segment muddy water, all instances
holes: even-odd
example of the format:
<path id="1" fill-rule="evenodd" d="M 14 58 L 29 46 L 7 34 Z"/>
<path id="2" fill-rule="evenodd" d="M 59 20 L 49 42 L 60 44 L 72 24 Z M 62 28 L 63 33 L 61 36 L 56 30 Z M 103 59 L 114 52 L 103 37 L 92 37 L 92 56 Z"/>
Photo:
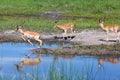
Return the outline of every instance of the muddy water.
<path id="1" fill-rule="evenodd" d="M 48 78 L 51 69 L 51 65 L 55 66 L 54 67 L 54 70 L 57 70 L 57 72 L 61 72 L 63 74 L 67 74 L 72 76 L 72 79 L 75 78 L 74 80 L 78 80 L 76 76 L 81 75 L 83 76 L 82 79 L 87 80 L 88 77 L 89 79 L 90 80 L 119 80 L 120 78 L 120 61 L 119 63 L 120 59 L 119 58 L 107 57 L 104 58 L 104 57 L 87 56 L 84 55 L 84 56 L 63 55 L 59 56 L 55 55 L 41 54 L 40 61 L 38 64 L 27 66 L 29 65 L 23 65 L 18 71 L 15 65 L 16 64 L 18 64 L 25 59 L 22 58 L 29 53 L 31 49 L 37 48 L 38 44 L 36 44 L 33 46 L 27 43 L 0 43 L 0 78 L 4 78 L 2 79 L 7 80 L 11 78 L 13 79 L 11 80 L 17 80 L 15 79 L 19 78 L 17 77 L 22 75 L 22 80 L 27 76 L 27 77 L 32 79 L 32 73 L 39 74 L 39 76 L 42 80 L 46 80 L 46 78 Z M 68 46 L 72 46 L 69 44 L 43 44 L 42 48 L 58 48 Z M 32 54 L 29 59 L 34 59 L 37 55 L 38 54 Z"/>

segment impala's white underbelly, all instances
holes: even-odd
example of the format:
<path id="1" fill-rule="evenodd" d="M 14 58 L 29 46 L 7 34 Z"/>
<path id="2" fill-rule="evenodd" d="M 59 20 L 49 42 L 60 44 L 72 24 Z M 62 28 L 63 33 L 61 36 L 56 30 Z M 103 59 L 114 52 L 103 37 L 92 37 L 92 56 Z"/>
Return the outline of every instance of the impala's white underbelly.
<path id="1" fill-rule="evenodd" d="M 35 37 L 32 35 L 26 35 L 27 38 L 33 39 Z"/>
<path id="2" fill-rule="evenodd" d="M 112 28 L 109 29 L 112 31 L 114 31 L 114 29 Z"/>

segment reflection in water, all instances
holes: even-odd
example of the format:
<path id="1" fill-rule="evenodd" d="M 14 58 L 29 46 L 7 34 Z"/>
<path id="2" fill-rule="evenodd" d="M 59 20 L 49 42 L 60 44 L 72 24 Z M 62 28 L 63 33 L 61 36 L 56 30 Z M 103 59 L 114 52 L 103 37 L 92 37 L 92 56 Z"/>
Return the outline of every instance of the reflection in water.
<path id="1" fill-rule="evenodd" d="M 65 55 L 54 55 L 54 61 L 58 60 L 58 59 L 60 56 L 67 59 L 71 59 L 75 56 L 72 54 L 69 54 Z"/>
<path id="2" fill-rule="evenodd" d="M 15 65 L 17 68 L 18 71 L 23 65 L 35 65 L 40 63 L 40 59 L 41 55 L 40 53 L 39 55 L 36 55 L 38 56 L 32 59 L 27 58 L 27 59 L 22 60 L 19 64 L 15 64 Z"/>
<path id="3" fill-rule="evenodd" d="M 36 48 L 38 45 L 32 46 L 26 43 L 4 43 L 0 44 L 0 73 L 4 75 L 2 75 L 4 77 L 3 80 L 7 80 L 9 79 L 14 77 L 12 76 L 16 76 L 13 80 L 18 80 L 20 75 L 22 77 L 19 79 L 31 80 L 29 79 L 33 80 L 37 78 L 32 75 L 38 76 L 39 75 L 41 80 L 47 80 L 45 79 L 52 80 L 54 79 L 49 79 L 51 76 L 51 71 L 53 72 L 52 76 L 55 76 L 55 80 L 56 78 L 58 76 L 58 80 L 61 77 L 63 80 L 63 76 L 64 78 L 64 80 L 69 80 L 65 78 L 66 77 L 70 76 L 71 80 L 78 80 L 78 78 L 82 77 L 82 79 L 80 80 L 116 80 L 120 80 L 120 71 L 119 66 L 120 68 L 120 62 L 118 62 L 118 58 L 114 58 L 110 57 L 104 58 L 103 57 L 98 59 L 97 57 L 93 56 L 88 56 L 84 55 L 84 56 L 73 55 L 69 53 L 69 55 L 68 56 L 66 52 L 61 54 L 63 54 L 64 55 L 57 55 L 55 54 L 54 56 L 50 54 L 50 55 L 48 54 L 36 55 L 37 52 L 31 52 L 34 53 L 30 57 L 23 60 L 21 60 L 26 54 L 26 53 L 28 54 L 30 50 Z M 54 52 L 45 48 L 59 48 L 64 46 L 55 43 L 50 45 L 45 43 L 41 46 L 43 47 L 45 51 L 43 52 L 41 48 L 41 53 L 47 53 L 45 52 L 49 53 Z M 53 53 L 57 53 L 56 52 L 59 54 L 64 51 L 57 51 Z M 116 64 L 110 64 L 106 62 L 118 63 Z M 21 67 L 22 69 L 19 71 L 16 72 L 16 68 L 17 67 L 18 71 Z M 102 68 L 99 68 L 98 65 L 99 63 L 99 66 L 104 65 Z M 35 65 L 33 66 L 26 66 L 24 65 Z M 29 73 L 32 77 L 31 77 L 27 74 Z M 65 43 L 64 47 L 66 45 Z M 56 74 L 58 72 L 58 75 Z M 16 64 L 16 66 L 15 65 L 13 64 Z M 34 55 L 34 59 L 33 57 Z M 77 74 L 78 72 L 78 76 Z M 1 78 L 1 74 L 0 77 Z M 76 77 L 77 75 L 78 77 Z M 119 59 L 120 61 L 120 58 Z M 6 78 L 7 76 L 7 79 Z M 92 76 L 92 79 L 91 78 Z M 75 78 L 77 79 L 74 79 Z"/>
<path id="4" fill-rule="evenodd" d="M 98 67 L 101 67 L 104 61 L 105 62 L 110 62 L 114 64 L 118 63 L 119 61 L 119 59 L 114 57 L 106 57 L 104 58 L 99 58 L 98 61 Z"/>

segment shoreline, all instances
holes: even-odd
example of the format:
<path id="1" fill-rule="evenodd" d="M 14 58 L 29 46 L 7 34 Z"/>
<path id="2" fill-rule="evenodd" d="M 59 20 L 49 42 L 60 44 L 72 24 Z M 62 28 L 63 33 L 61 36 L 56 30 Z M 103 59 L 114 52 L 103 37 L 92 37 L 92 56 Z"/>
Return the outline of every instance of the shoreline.
<path id="1" fill-rule="evenodd" d="M 78 45 L 76 46 L 68 47 L 64 47 L 55 49 L 49 48 L 39 48 L 33 49 L 30 51 L 35 52 L 39 54 L 44 53 L 49 54 L 47 53 L 51 54 L 66 55 L 66 54 L 69 55 L 83 55 L 100 56 L 120 56 L 120 48 L 119 50 L 120 44 L 116 42 L 115 41 L 114 37 L 115 39 L 114 33 L 111 33 L 109 34 L 110 40 L 107 44 L 104 39 L 103 41 L 100 39 L 104 38 L 105 34 L 103 31 L 97 30 L 99 31 L 93 30 L 84 30 L 78 33 L 76 33 L 75 37 L 72 39 L 67 40 L 55 39 L 55 36 L 61 36 L 61 34 L 51 33 L 53 34 L 47 34 L 49 33 L 44 34 L 41 38 L 43 41 L 51 44 L 57 42 L 61 43 L 61 42 L 73 44 Z M 17 32 L 13 30 L 7 30 L 3 31 L 0 31 L 0 43 L 5 42 L 23 42 L 23 38 L 22 40 L 20 33 Z M 34 40 L 30 40 L 33 41 L 34 43 Z"/>

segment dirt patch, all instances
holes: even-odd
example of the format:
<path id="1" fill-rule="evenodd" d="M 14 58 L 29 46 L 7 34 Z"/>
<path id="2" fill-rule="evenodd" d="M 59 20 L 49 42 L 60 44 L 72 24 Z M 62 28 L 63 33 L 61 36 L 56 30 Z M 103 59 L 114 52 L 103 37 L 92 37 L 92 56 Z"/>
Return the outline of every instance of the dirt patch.
<path id="1" fill-rule="evenodd" d="M 56 41 L 60 42 L 64 41 L 65 42 L 76 43 L 80 45 L 99 45 L 103 44 L 107 45 L 116 44 L 117 42 L 116 43 L 116 38 L 115 34 L 111 32 L 110 34 L 109 32 L 109 40 L 107 43 L 105 39 L 107 38 L 106 37 L 105 32 L 104 32 L 101 30 L 84 30 L 79 32 L 78 32 L 74 34 L 67 34 L 67 36 L 64 36 L 64 39 L 62 34 L 52 33 L 42 33 L 42 37 L 40 38 L 44 41 L 42 42 L 47 41 L 51 41 L 55 42 Z M 23 41 L 21 37 L 21 34 L 20 33 L 13 30 L 6 30 L 4 31 L 0 31 L 0 42 L 16 42 Z M 32 41 L 34 41 L 33 39 Z M 71 38 L 72 37 L 74 38 Z"/>

